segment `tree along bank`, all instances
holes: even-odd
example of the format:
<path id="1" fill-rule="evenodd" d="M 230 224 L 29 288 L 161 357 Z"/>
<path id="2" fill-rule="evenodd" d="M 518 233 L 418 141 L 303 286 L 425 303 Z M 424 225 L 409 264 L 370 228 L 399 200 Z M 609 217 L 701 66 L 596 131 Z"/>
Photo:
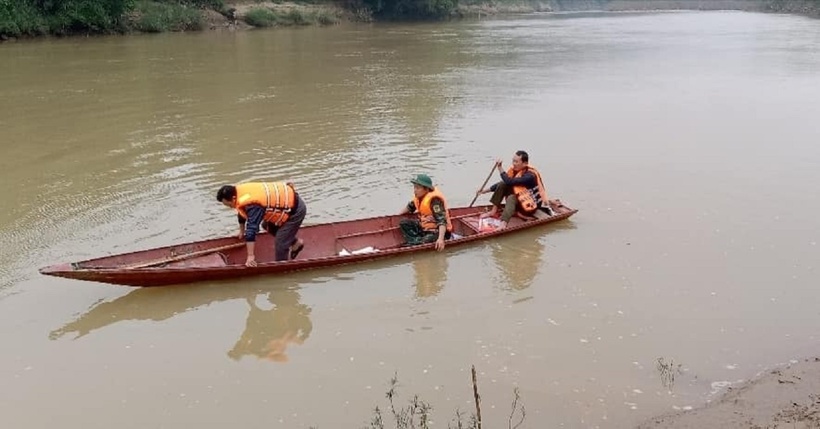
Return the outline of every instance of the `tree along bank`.
<path id="1" fill-rule="evenodd" d="M 310 0 L 303 2 L 244 0 L 227 1 L 221 0 L 0 0 L 0 41 L 23 37 L 104 34 L 143 32 L 192 31 L 222 28 L 241 28 L 307 25 L 331 25 L 346 21 L 432 20 L 471 17 L 510 13 L 589 11 L 707 10 L 734 10 L 775 13 L 788 13 L 820 17 L 820 0 L 534 0 Z"/>
<path id="2" fill-rule="evenodd" d="M 352 21 L 388 20 L 393 19 L 424 20 L 450 17 L 457 6 L 457 0 L 315 0 L 295 3 L 280 1 L 238 1 L 227 3 L 223 0 L 0 0 L 0 38 L 7 40 L 11 38 L 51 35 L 80 35 L 143 32 L 194 31 L 225 26 L 250 26 L 257 27 L 299 25 L 331 25 L 345 20 Z"/>

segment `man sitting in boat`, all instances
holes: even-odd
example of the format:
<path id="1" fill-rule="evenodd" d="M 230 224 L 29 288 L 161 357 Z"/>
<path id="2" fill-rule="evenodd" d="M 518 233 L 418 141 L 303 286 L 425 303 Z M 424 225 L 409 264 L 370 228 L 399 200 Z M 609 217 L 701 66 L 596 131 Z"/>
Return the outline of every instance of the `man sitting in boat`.
<path id="1" fill-rule="evenodd" d="M 434 242 L 436 250 L 441 251 L 445 246 L 445 239 L 451 238 L 452 228 L 449 210 L 443 195 L 433 184 L 430 176 L 420 174 L 410 181 L 414 186 L 414 197 L 400 214 L 417 213 L 418 219 L 404 219 L 400 221 L 399 227 L 404 238 L 406 245 L 416 245 Z"/>
<path id="2" fill-rule="evenodd" d="M 295 258 L 304 247 L 304 242 L 297 238 L 297 233 L 306 215 L 306 204 L 296 192 L 291 182 L 250 182 L 241 184 L 223 186 L 217 191 L 216 199 L 228 207 L 234 208 L 238 213 L 237 217 L 240 225 L 239 238 L 245 240 L 247 247 L 246 266 L 253 267 L 257 265 L 254 251 L 256 235 L 259 231 L 260 223 L 275 239 L 275 261 L 284 261 Z"/>
<path id="3" fill-rule="evenodd" d="M 527 152 L 520 150 L 515 153 L 512 161 L 512 165 L 506 172 L 503 170 L 501 158 L 495 162 L 501 177 L 501 181 L 493 185 L 488 189 L 481 189 L 477 191 L 477 195 L 492 192 L 493 194 L 490 200 L 493 206 L 491 212 L 484 213 L 479 217 L 496 217 L 503 203 L 504 207 L 500 217 L 501 223 L 500 229 L 505 228 L 510 219 L 517 213 L 527 217 L 531 216 L 543 205 L 548 206 L 547 194 L 539 172 L 528 163 L 529 157 Z"/>

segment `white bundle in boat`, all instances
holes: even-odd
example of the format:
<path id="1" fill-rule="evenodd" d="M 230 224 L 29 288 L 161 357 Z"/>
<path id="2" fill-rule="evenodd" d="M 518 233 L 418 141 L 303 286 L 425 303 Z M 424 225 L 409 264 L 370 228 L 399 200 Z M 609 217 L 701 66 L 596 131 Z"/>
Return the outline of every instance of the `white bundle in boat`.
<path id="1" fill-rule="evenodd" d="M 494 218 L 481 218 L 478 223 L 479 231 L 483 232 L 487 231 L 491 231 L 497 229 L 501 226 L 501 220 Z"/>
<path id="2" fill-rule="evenodd" d="M 339 252 L 339 256 L 345 256 L 362 254 L 379 252 L 379 250 L 371 246 L 369 246 L 364 248 L 352 251 L 348 251 L 347 249 L 343 249 L 343 250 Z"/>

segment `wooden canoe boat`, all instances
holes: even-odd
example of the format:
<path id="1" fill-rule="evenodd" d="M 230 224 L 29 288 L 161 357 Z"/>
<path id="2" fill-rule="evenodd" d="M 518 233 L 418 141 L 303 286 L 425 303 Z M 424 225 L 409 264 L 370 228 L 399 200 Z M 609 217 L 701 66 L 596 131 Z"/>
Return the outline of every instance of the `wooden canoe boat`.
<path id="1" fill-rule="evenodd" d="M 244 243 L 235 237 L 226 237 L 103 257 L 84 261 L 54 265 L 40 269 L 41 274 L 73 279 L 139 287 L 173 285 L 204 281 L 231 279 L 249 276 L 273 274 L 353 263 L 422 251 L 432 251 L 434 244 L 404 246 L 402 236 L 398 228 L 399 221 L 408 216 L 394 215 L 304 226 L 299 230 L 299 236 L 306 245 L 295 260 L 275 262 L 273 237 L 263 231 L 257 236 L 256 255 L 258 267 L 245 267 L 246 252 Z M 534 217 L 525 219 L 514 217 L 505 229 L 497 230 L 480 225 L 479 215 L 488 210 L 491 206 L 466 207 L 450 209 L 455 237 L 447 241 L 447 248 L 475 241 L 494 237 L 565 219 L 578 211 L 565 206 L 558 200 L 552 200 L 550 206 L 552 214 L 542 208 Z"/>

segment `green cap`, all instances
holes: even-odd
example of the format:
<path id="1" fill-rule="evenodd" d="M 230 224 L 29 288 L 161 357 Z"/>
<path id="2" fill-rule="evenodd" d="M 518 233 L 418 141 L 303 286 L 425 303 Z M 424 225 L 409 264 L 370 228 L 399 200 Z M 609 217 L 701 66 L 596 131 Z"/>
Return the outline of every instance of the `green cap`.
<path id="1" fill-rule="evenodd" d="M 433 183 L 430 177 L 424 174 L 419 174 L 413 179 L 411 179 L 411 183 L 412 183 L 425 187 L 429 189 L 433 189 Z"/>

